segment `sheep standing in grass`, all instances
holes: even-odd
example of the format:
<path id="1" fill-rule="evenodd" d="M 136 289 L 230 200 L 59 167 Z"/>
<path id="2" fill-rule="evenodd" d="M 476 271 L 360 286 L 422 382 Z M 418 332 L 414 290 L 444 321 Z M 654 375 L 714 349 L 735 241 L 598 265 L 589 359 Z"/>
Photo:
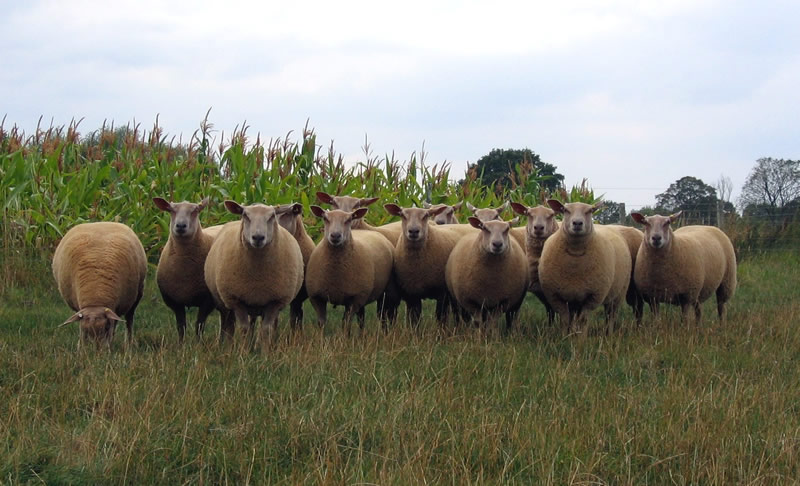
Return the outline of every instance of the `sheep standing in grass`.
<path id="1" fill-rule="evenodd" d="M 559 230 L 545 241 L 539 265 L 539 281 L 547 300 L 560 317 L 561 323 L 572 331 L 580 331 L 586 312 L 599 306 L 604 305 L 608 334 L 612 332 L 620 303 L 625 299 L 631 272 L 631 258 L 626 243 L 618 233 L 613 231 L 595 231 L 591 216 L 598 207 L 583 203 L 569 203 L 565 205 L 556 200 L 548 200 L 548 205 L 557 213 L 563 214 L 563 221 Z"/>
<path id="2" fill-rule="evenodd" d="M 307 233 L 303 221 L 303 205 L 298 203 L 288 205 L 290 211 L 281 212 L 278 218 L 279 224 L 294 236 L 300 248 L 303 257 L 304 269 L 307 268 L 308 262 L 315 247 L 314 242 Z M 306 287 L 304 283 L 296 297 L 292 301 L 290 305 L 290 326 L 295 330 L 301 328 L 303 317 L 303 304 L 308 296 Z"/>
<path id="3" fill-rule="evenodd" d="M 651 307 L 654 314 L 658 314 L 658 304 L 662 302 L 680 305 L 682 322 L 687 324 L 690 308 L 694 308 L 695 323 L 699 325 L 701 318 L 701 303 L 716 293 L 718 315 L 721 322 L 725 321 L 725 306 L 735 292 L 737 281 L 736 271 L 737 267 L 733 246 L 727 235 L 716 227 L 708 226 L 685 226 L 673 231 L 670 225 L 680 216 L 679 212 L 668 217 L 657 215 L 646 217 L 638 213 L 632 213 L 633 219 L 644 226 L 644 238 L 637 255 L 636 271 L 634 276 L 637 287 Z"/>
<path id="4" fill-rule="evenodd" d="M 384 323 L 384 330 L 388 320 L 393 320 L 397 305 L 397 292 L 394 286 L 392 271 L 393 261 L 393 246 L 378 232 L 359 230 L 352 230 L 352 226 L 366 214 L 368 208 L 359 208 L 352 212 L 337 210 L 327 211 L 317 206 L 311 206 L 312 213 L 324 221 L 324 236 L 311 255 L 307 268 L 306 283 L 309 298 L 316 312 L 319 326 L 323 328 L 327 320 L 327 303 L 344 306 L 343 324 L 349 336 L 351 319 L 355 315 L 363 332 L 365 320 L 365 305 L 378 300 L 378 313 Z"/>
<path id="5" fill-rule="evenodd" d="M 208 197 L 198 204 L 188 202 L 172 203 L 156 196 L 153 201 L 158 208 L 170 214 L 169 237 L 160 255 L 156 276 L 158 287 L 165 303 L 175 314 L 179 342 L 184 340 L 186 324 L 186 307 L 198 307 L 195 332 L 198 339 L 202 334 L 206 319 L 215 307 L 213 298 L 205 282 L 204 269 L 206 257 L 215 238 L 202 228 L 199 221 L 199 214 L 209 203 Z"/>
<path id="6" fill-rule="evenodd" d="M 332 196 L 323 192 L 317 192 L 317 197 L 319 201 L 331 205 L 333 209 L 337 209 L 348 212 L 351 212 L 359 208 L 364 208 L 376 202 L 379 198 L 375 197 L 371 198 L 357 198 L 349 196 Z M 361 218 L 353 221 L 352 229 L 368 230 L 377 232 L 381 234 L 394 246 L 397 242 L 402 230 L 400 222 L 393 222 L 378 226 L 372 226 Z"/>
<path id="7" fill-rule="evenodd" d="M 463 235 L 454 229 L 454 225 L 440 226 L 429 224 L 430 220 L 445 209 L 402 208 L 396 204 L 387 204 L 383 206 L 390 214 L 400 217 L 403 230 L 395 248 L 395 257 L 394 270 L 402 299 L 406 302 L 408 319 L 413 325 L 417 325 L 421 317 L 423 299 L 436 299 L 436 317 L 440 324 L 446 324 L 449 309 L 452 305 L 445 277 L 445 268 L 451 252 Z"/>
<path id="8" fill-rule="evenodd" d="M 527 292 L 528 282 L 525 253 L 515 240 L 510 237 L 510 223 L 502 221 L 493 221 L 481 222 L 477 217 L 469 217 L 469 223 L 481 231 L 478 235 L 463 237 L 452 250 L 446 265 L 446 283 L 449 291 L 463 310 L 474 317 L 479 316 L 483 327 L 500 312 L 506 313 L 506 327 L 510 328 Z"/>
<path id="9" fill-rule="evenodd" d="M 76 312 L 65 323 L 80 322 L 80 343 L 91 337 L 99 344 L 104 343 L 110 348 L 117 322 L 121 320 L 120 315 L 124 315 L 127 328 L 127 345 L 131 344 L 133 336 L 134 313 L 142 297 L 147 267 L 146 257 L 142 244 L 134 232 L 124 224 L 109 222 L 80 224 L 70 229 L 64 236 L 57 247 L 53 258 L 52 269 L 60 294 L 68 305 Z"/>
<path id="10" fill-rule="evenodd" d="M 558 230 L 559 226 L 555 218 L 555 212 L 551 208 L 543 206 L 529 207 L 519 203 L 511 202 L 512 209 L 518 214 L 527 216 L 525 239 L 525 251 L 528 262 L 529 291 L 535 295 L 545 307 L 549 323 L 553 323 L 555 312 L 543 293 L 539 279 L 539 265 L 545 241 Z"/>
<path id="11" fill-rule="evenodd" d="M 223 316 L 222 340 L 226 334 L 233 335 L 232 316 L 238 325 L 249 331 L 251 346 L 255 337 L 250 318 L 262 317 L 261 341 L 264 345 L 277 339 L 279 312 L 296 297 L 303 283 L 303 260 L 301 251 L 295 238 L 277 223 L 277 219 L 282 213 L 291 211 L 291 206 L 275 207 L 258 204 L 242 206 L 233 201 L 225 201 L 225 207 L 229 212 L 241 216 L 241 220 L 224 225 L 209 251 L 205 265 L 205 281 Z"/>
<path id="12" fill-rule="evenodd" d="M 598 225 L 594 226 L 602 231 L 606 229 L 616 231 L 625 241 L 631 256 L 632 270 L 628 289 L 626 293 L 626 301 L 630 306 L 636 319 L 637 325 L 641 324 L 643 316 L 644 302 L 643 298 L 636 285 L 634 279 L 637 255 L 643 239 L 643 233 L 639 230 L 632 227 L 621 225 Z"/>
<path id="13" fill-rule="evenodd" d="M 460 224 L 455 212 L 461 208 L 463 201 L 461 201 L 453 205 L 441 204 L 432 205 L 426 202 L 422 204 L 424 209 L 435 209 L 444 208 L 433 218 L 433 222 L 438 225 L 453 224 Z"/>

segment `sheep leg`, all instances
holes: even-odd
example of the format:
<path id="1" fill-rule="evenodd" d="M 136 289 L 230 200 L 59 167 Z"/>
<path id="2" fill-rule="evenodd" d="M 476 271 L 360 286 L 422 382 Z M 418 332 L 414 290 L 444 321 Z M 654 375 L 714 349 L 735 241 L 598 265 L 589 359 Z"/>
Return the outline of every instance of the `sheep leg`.
<path id="1" fill-rule="evenodd" d="M 126 348 L 131 346 L 133 342 L 134 315 L 136 305 L 125 315 L 126 331 Z M 115 325 L 110 331 L 109 341 L 109 346 L 113 338 Z"/>
<path id="2" fill-rule="evenodd" d="M 449 313 L 449 303 L 447 297 L 441 297 L 438 299 L 436 299 L 436 308 L 435 312 L 437 320 L 442 327 L 446 325 Z"/>
<path id="3" fill-rule="evenodd" d="M 698 300 L 694 303 L 695 317 L 695 325 L 698 326 L 701 324 L 702 310 L 701 304 Z"/>
<path id="4" fill-rule="evenodd" d="M 363 305 L 356 313 L 357 319 L 358 317 L 360 331 L 362 335 L 363 336 L 365 325 L 365 308 Z"/>
<path id="5" fill-rule="evenodd" d="M 290 302 L 290 325 L 292 330 L 295 331 L 302 328 L 303 314 L 303 304 L 308 296 L 304 285 L 296 297 Z"/>
<path id="6" fill-rule="evenodd" d="M 726 306 L 725 308 L 726 303 L 719 296 L 719 292 L 718 290 L 717 301 L 717 307 L 719 319 L 720 323 L 725 322 L 726 318 Z"/>
<path id="7" fill-rule="evenodd" d="M 208 317 L 214 310 L 214 302 L 209 300 L 201 305 L 198 309 L 197 319 L 195 324 L 195 328 L 196 338 L 200 339 L 204 331 L 206 321 Z"/>
<path id="8" fill-rule="evenodd" d="M 232 311 L 225 309 L 220 309 L 220 332 L 219 339 L 221 344 L 224 342 L 226 337 L 232 340 L 234 335 L 235 327 L 235 317 Z"/>
<path id="9" fill-rule="evenodd" d="M 310 300 L 313 307 L 317 316 L 318 325 L 320 329 L 324 329 L 327 319 L 327 300 L 317 297 L 311 297 Z"/>
<path id="10" fill-rule="evenodd" d="M 351 303 L 350 305 L 346 305 L 343 313 L 341 326 L 346 332 L 346 337 L 351 337 L 351 323 L 352 317 L 354 313 L 354 307 Z"/>
<path id="11" fill-rule="evenodd" d="M 175 315 L 176 321 L 176 327 L 178 334 L 179 343 L 182 343 L 184 340 L 186 324 L 186 311 L 184 305 L 176 303 L 172 299 L 168 299 L 165 295 L 164 300 L 166 305 L 172 310 Z"/>
<path id="12" fill-rule="evenodd" d="M 614 333 L 614 329 L 618 308 L 618 304 L 606 304 L 604 307 L 605 314 L 606 328 L 606 335 L 609 336 Z"/>
<path id="13" fill-rule="evenodd" d="M 281 308 L 280 304 L 275 303 L 266 306 L 261 315 L 262 321 L 261 335 L 260 337 L 261 345 L 264 350 L 271 346 L 273 346 L 277 343 L 278 335 L 278 318 Z"/>
<path id="14" fill-rule="evenodd" d="M 240 305 L 236 305 L 233 310 L 235 317 L 235 321 L 237 326 L 242 328 L 245 339 L 245 344 L 249 345 L 249 349 L 252 350 L 254 345 L 254 330 L 252 327 L 253 322 L 250 319 L 250 317 L 246 308 Z"/>
<path id="15" fill-rule="evenodd" d="M 421 299 L 415 298 L 406 300 L 408 320 L 410 324 L 416 327 L 419 325 L 421 319 L 422 307 Z"/>

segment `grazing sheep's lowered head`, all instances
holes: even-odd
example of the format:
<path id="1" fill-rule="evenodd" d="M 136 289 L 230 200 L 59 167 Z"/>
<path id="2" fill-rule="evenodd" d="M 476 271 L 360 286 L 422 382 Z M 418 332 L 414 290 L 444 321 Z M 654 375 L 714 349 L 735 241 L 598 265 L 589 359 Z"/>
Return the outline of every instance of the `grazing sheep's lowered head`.
<path id="1" fill-rule="evenodd" d="M 278 230 L 278 216 L 292 211 L 292 206 L 288 205 L 276 207 L 259 204 L 255 204 L 244 206 L 230 200 L 226 200 L 224 204 L 227 210 L 233 214 L 240 215 L 242 223 L 240 232 L 242 244 L 247 248 L 256 249 L 261 249 L 271 244 Z"/>
<path id="2" fill-rule="evenodd" d="M 170 214 L 170 234 L 177 239 L 189 239 L 193 238 L 200 227 L 198 215 L 209 203 L 209 197 L 204 198 L 202 202 L 198 204 L 188 202 L 172 203 L 160 197 L 155 197 L 151 199 L 159 209 Z"/>
<path id="3" fill-rule="evenodd" d="M 593 230 L 592 214 L 602 206 L 602 203 L 592 205 L 578 202 L 562 204 L 559 200 L 551 199 L 546 202 L 557 213 L 561 213 L 563 216 L 562 230 L 569 236 L 573 238 L 579 238 L 591 235 Z"/>
<path id="4" fill-rule="evenodd" d="M 672 238 L 672 232 L 671 223 L 675 222 L 680 216 L 683 211 L 680 211 L 669 216 L 654 215 L 645 217 L 639 213 L 632 213 L 631 215 L 634 220 L 644 226 L 644 242 L 650 247 L 654 249 L 669 248 Z"/>
<path id="5" fill-rule="evenodd" d="M 435 217 L 445 210 L 446 206 L 438 206 L 430 209 L 411 207 L 413 208 L 403 208 L 396 204 L 390 203 L 384 205 L 385 210 L 393 215 L 400 217 L 402 222 L 402 235 L 406 242 L 412 245 L 423 245 L 428 238 L 429 222 L 430 218 Z"/>
<path id="6" fill-rule="evenodd" d="M 481 247 L 486 253 L 494 255 L 501 255 L 510 249 L 511 246 L 509 238 L 509 234 L 511 227 L 510 222 L 500 220 L 496 220 L 483 222 L 477 217 L 472 217 L 468 218 L 469 223 L 474 227 L 481 230 Z"/>
<path id="7" fill-rule="evenodd" d="M 558 227 L 555 217 L 555 210 L 544 206 L 527 207 L 520 203 L 512 202 L 511 205 L 513 210 L 518 214 L 528 216 L 526 227 L 528 237 L 536 239 L 545 239 L 557 231 Z"/>
<path id="8" fill-rule="evenodd" d="M 368 211 L 368 208 L 360 208 L 351 212 L 337 209 L 331 210 L 325 210 L 318 206 L 311 206 L 310 208 L 313 214 L 323 220 L 324 228 L 324 239 L 333 247 L 339 247 L 343 246 L 351 239 L 352 227 L 354 223 L 361 220 Z"/>
<path id="9" fill-rule="evenodd" d="M 437 209 L 443 206 L 444 210 L 436 215 L 433 220 L 437 225 L 458 224 L 459 222 L 455 214 L 455 211 L 459 210 L 463 204 L 463 200 L 453 205 L 441 204 L 432 205 L 426 202 L 422 204 L 424 209 Z"/>
<path id="10" fill-rule="evenodd" d="M 92 338 L 99 344 L 105 344 L 110 345 L 113 339 L 116 323 L 123 320 L 114 311 L 109 308 L 100 306 L 90 306 L 82 309 L 74 314 L 63 323 L 59 327 L 78 321 L 82 338 Z"/>

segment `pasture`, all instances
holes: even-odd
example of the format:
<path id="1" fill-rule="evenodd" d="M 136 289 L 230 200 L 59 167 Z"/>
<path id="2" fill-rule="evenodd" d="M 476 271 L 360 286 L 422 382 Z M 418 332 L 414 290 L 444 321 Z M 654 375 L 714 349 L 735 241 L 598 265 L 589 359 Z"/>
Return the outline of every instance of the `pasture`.
<path id="1" fill-rule="evenodd" d="M 34 256 L 10 255 L 5 260 L 0 311 L 0 481 L 5 483 L 328 484 L 446 483 L 459 484 L 758 484 L 791 483 L 800 480 L 800 338 L 795 330 L 800 309 L 797 253 L 781 252 L 748 256 L 739 263 L 739 286 L 725 326 L 716 322 L 712 301 L 705 304 L 702 327 L 681 328 L 675 307 L 656 323 L 647 312 L 644 326 L 636 328 L 626 307 L 624 329 L 617 335 L 567 336 L 560 328 L 547 326 L 541 305 L 529 295 L 516 328 L 507 335 L 464 329 L 440 331 L 427 306 L 419 332 L 401 324 L 382 335 L 371 304 L 365 335 L 346 338 L 335 317 L 323 332 L 317 329 L 308 303 L 303 331 L 292 336 L 282 315 L 280 343 L 270 353 L 246 353 L 216 344 L 217 313 L 210 318 L 203 341 L 178 345 L 173 315 L 160 300 L 151 268 L 144 299 L 137 312 L 135 346 L 126 352 L 119 331 L 111 353 L 77 349 L 77 328 L 56 328 L 71 313 L 53 286 L 48 253 Z M 592 326 L 602 328 L 599 315 Z"/>

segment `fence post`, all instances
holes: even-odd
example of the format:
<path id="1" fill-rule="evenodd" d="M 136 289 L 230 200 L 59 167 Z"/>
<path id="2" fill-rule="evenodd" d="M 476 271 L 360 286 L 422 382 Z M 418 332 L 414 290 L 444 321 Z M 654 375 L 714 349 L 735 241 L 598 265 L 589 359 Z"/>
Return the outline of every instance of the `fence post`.
<path id="1" fill-rule="evenodd" d="M 718 199 L 717 202 L 717 227 L 721 229 L 723 229 L 724 224 L 723 219 L 724 215 L 723 206 L 723 201 Z"/>
<path id="2" fill-rule="evenodd" d="M 623 225 L 626 223 L 626 207 L 624 202 L 619 204 L 619 223 Z"/>

